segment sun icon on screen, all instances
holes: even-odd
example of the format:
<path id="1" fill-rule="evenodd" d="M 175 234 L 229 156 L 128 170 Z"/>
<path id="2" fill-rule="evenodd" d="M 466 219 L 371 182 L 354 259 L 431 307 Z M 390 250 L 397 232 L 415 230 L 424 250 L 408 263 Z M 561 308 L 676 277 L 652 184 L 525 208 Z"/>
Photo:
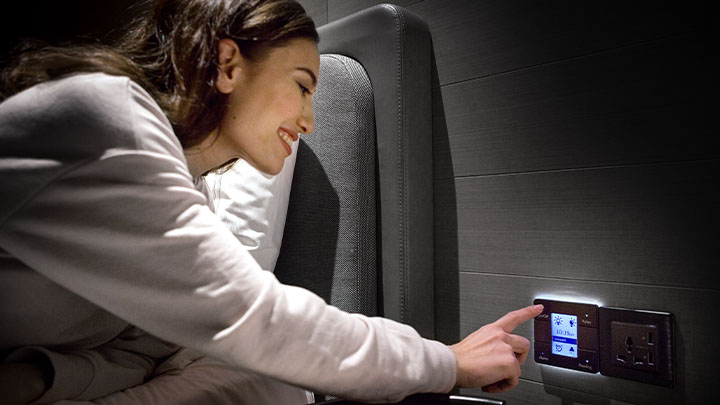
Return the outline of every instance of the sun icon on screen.
<path id="1" fill-rule="evenodd" d="M 560 325 L 561 325 L 563 321 L 561 317 L 560 316 L 556 316 L 554 319 L 554 323 L 559 326 Z"/>

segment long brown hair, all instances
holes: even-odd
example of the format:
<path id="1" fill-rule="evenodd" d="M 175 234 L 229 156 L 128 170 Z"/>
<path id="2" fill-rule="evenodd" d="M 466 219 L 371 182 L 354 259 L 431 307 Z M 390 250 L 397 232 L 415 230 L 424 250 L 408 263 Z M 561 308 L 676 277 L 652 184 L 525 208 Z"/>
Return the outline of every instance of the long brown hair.
<path id="1" fill-rule="evenodd" d="M 292 0 L 156 0 L 132 25 L 114 46 L 89 45 L 70 47 L 42 46 L 29 42 L 18 47 L 14 59 L 3 71 L 0 77 L 0 95 L 3 99 L 38 83 L 76 73 L 97 72 L 128 76 L 150 92 L 169 118 L 183 147 L 194 146 L 219 126 L 225 111 L 227 96 L 217 92 L 214 85 L 217 74 L 217 43 L 222 38 L 233 38 L 243 55 L 251 59 L 261 59 L 269 48 L 283 45 L 292 38 L 307 38 L 318 42 L 319 38 L 314 24 L 300 4 Z"/>

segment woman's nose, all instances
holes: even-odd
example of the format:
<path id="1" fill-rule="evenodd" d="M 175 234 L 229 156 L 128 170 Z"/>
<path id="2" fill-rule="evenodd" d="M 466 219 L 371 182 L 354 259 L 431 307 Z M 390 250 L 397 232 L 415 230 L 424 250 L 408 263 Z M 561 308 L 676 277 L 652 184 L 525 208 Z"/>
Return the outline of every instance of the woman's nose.
<path id="1" fill-rule="evenodd" d="M 303 109 L 303 113 L 298 120 L 298 124 L 303 134 L 311 134 L 314 130 L 314 114 L 312 106 L 312 103 L 309 103 L 309 106 L 307 106 Z"/>

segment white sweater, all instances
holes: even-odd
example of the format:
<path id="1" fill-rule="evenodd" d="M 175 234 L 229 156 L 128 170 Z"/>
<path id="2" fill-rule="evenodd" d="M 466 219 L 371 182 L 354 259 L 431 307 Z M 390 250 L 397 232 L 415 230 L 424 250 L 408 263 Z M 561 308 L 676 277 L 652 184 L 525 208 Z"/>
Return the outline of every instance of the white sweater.
<path id="1" fill-rule="evenodd" d="M 158 359 L 172 352 L 176 347 L 142 332 L 188 347 L 246 369 L 314 390 L 351 398 L 380 401 L 397 400 L 414 392 L 448 392 L 455 383 L 456 363 L 451 350 L 441 343 L 421 338 L 414 329 L 393 321 L 342 312 L 307 290 L 280 284 L 272 273 L 263 271 L 208 207 L 206 196 L 195 189 L 181 147 L 167 119 L 149 94 L 127 78 L 96 73 L 79 75 L 35 86 L 0 103 L 0 353 L 19 359 L 38 349 L 51 359 L 56 372 L 54 384 L 43 400 L 66 398 L 89 399 L 133 385 L 146 376 Z"/>

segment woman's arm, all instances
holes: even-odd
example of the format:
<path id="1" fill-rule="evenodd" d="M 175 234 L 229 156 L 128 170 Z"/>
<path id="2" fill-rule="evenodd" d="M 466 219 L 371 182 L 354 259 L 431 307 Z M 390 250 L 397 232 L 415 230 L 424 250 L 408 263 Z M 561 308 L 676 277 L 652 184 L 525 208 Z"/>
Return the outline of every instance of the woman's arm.
<path id="1" fill-rule="evenodd" d="M 446 392 L 455 384 L 456 358 L 448 347 L 438 342 L 422 339 L 414 329 L 386 319 L 343 313 L 307 290 L 280 284 L 271 273 L 263 271 L 208 207 L 204 196 L 194 189 L 181 148 L 162 112 L 147 94 L 133 83 L 119 88 L 117 81 L 110 88 L 88 90 L 87 114 L 61 115 L 62 131 L 31 133 L 38 138 L 21 142 L 31 153 L 24 165 L 55 170 L 41 187 L 20 178 L 27 173 L 12 160 L 0 161 L 0 175 L 8 170 L 13 181 L 0 184 L 4 195 L 6 186 L 25 195 L 10 211 L 0 212 L 0 247 L 38 273 L 118 317 L 162 339 L 193 348 L 234 365 L 302 386 L 347 397 L 377 400 L 396 400 L 419 391 Z M 38 156 L 32 146 L 50 142 L 65 150 L 71 163 L 48 161 L 47 155 Z M 106 119 L 96 117 L 98 106 L 121 99 L 128 96 L 127 105 L 113 106 Z M 71 104 L 65 94 L 55 108 Z M 83 91 L 89 87 L 86 83 L 74 90 Z M 72 102 L 83 103 L 83 97 L 75 97 Z"/>

